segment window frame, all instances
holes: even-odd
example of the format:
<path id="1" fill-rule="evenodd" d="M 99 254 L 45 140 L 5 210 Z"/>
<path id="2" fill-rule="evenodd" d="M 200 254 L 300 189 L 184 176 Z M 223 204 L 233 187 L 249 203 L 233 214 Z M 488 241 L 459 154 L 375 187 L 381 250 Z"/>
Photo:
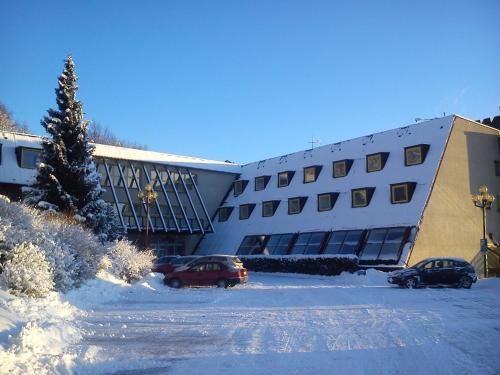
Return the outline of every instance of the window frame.
<path id="1" fill-rule="evenodd" d="M 351 254 L 353 253 L 343 252 L 344 244 L 346 244 L 346 240 L 351 233 L 355 232 L 360 232 L 358 240 L 355 246 L 356 250 L 353 255 L 358 255 L 363 247 L 364 240 L 367 232 L 366 230 L 358 229 L 353 229 L 347 230 L 343 230 L 331 231 L 325 240 L 321 254 L 330 255 L 342 255 Z M 336 242 L 339 246 L 338 252 L 334 253 L 332 252 L 326 253 L 327 250 L 331 240 L 335 234 L 340 232 L 344 232 L 343 239 L 342 237 L 342 242 Z"/>
<path id="2" fill-rule="evenodd" d="M 273 217 L 280 203 L 280 200 L 271 200 L 269 201 L 263 201 L 262 204 L 262 217 Z M 269 205 L 269 204 L 271 205 L 271 209 L 272 213 L 269 215 L 265 215 L 265 205 Z"/>
<path id="3" fill-rule="evenodd" d="M 228 221 L 234 209 L 234 206 L 224 206 L 218 208 L 218 222 L 224 222 Z M 221 217 L 221 213 L 225 211 L 227 216 L 223 217 Z M 225 220 L 222 220 L 223 219 Z"/>
<path id="4" fill-rule="evenodd" d="M 322 169 L 322 166 L 320 165 L 314 165 L 312 166 L 304 167 L 303 170 L 303 182 L 304 184 L 308 183 L 312 183 L 316 182 Z M 307 180 L 306 179 L 306 173 L 311 170 L 312 170 L 313 174 L 313 179 L 309 181 Z"/>
<path id="5" fill-rule="evenodd" d="M 37 169 L 37 167 L 36 162 L 34 167 L 26 167 L 24 164 L 24 152 L 27 151 L 37 151 L 38 155 L 37 160 L 39 161 L 40 156 L 43 150 L 44 149 L 33 147 L 18 146 L 15 149 L 18 165 L 21 168 L 34 170 L 32 169 Z"/>
<path id="6" fill-rule="evenodd" d="M 333 162 L 332 165 L 332 177 L 335 178 L 339 178 L 346 177 L 349 173 L 353 163 L 353 159 L 344 159 L 342 160 L 338 160 Z M 344 165 L 345 174 L 343 175 L 336 175 L 335 170 L 335 166 L 340 163 L 343 163 Z"/>
<path id="7" fill-rule="evenodd" d="M 326 238 L 329 238 L 329 232 L 325 231 L 312 231 L 310 232 L 303 232 L 297 233 L 297 236 L 293 244 L 289 250 L 289 254 L 294 255 L 299 255 L 303 254 L 308 255 L 317 255 L 322 253 Z M 311 240 L 315 234 L 321 234 L 322 236 L 317 252 L 312 253 L 308 251 L 309 247 L 317 243 L 311 244 Z M 300 236 L 308 235 L 307 241 L 305 245 L 299 244 L 304 247 L 303 252 L 293 252 L 298 243 Z"/>
<path id="8" fill-rule="evenodd" d="M 244 204 L 239 206 L 239 220 L 245 220 L 249 219 L 255 207 L 255 204 Z M 247 207 L 248 211 L 248 216 L 244 217 L 242 217 L 242 209 L 243 207 Z"/>
<path id="9" fill-rule="evenodd" d="M 270 180 L 271 176 L 264 175 L 262 176 L 258 176 L 254 178 L 254 191 L 262 191 L 266 189 L 267 185 Z M 257 181 L 258 179 L 262 179 L 263 181 L 263 186 L 261 189 L 257 189 Z"/>
<path id="10" fill-rule="evenodd" d="M 357 208 L 368 207 L 370 203 L 375 190 L 375 187 L 365 187 L 361 188 L 351 189 L 351 208 Z M 365 192 L 365 196 L 366 204 L 364 205 L 358 205 L 353 202 L 355 202 L 354 197 L 355 193 L 360 191 L 364 191 Z"/>
<path id="11" fill-rule="evenodd" d="M 283 172 L 278 172 L 277 185 L 278 188 L 281 188 L 289 186 L 292 180 L 295 173 L 294 171 L 281 171 Z M 281 175 L 286 175 L 287 179 L 287 184 L 285 185 L 281 185 L 280 180 L 280 176 L 283 176 Z"/>
<path id="12" fill-rule="evenodd" d="M 289 255 L 291 250 L 295 244 L 297 237 L 297 233 L 293 233 L 289 232 L 290 233 L 279 233 L 271 234 L 267 236 L 267 240 L 265 244 L 262 249 L 262 253 L 268 255 Z M 281 243 L 283 236 L 290 236 L 287 244 L 286 251 L 282 253 L 277 253 L 274 251 L 278 248 L 283 247 Z M 272 253 L 269 248 L 268 247 L 272 237 L 278 237 L 277 243 L 272 247 Z"/>
<path id="13" fill-rule="evenodd" d="M 406 167 L 423 164 L 425 161 L 430 145 L 428 144 L 418 144 L 416 145 L 415 145 L 404 147 L 404 164 Z M 413 148 L 419 148 L 420 150 L 420 160 L 419 162 L 415 162 L 409 163 L 408 160 L 408 153 L 411 149 L 415 149 Z"/>
<path id="14" fill-rule="evenodd" d="M 236 197 L 242 194 L 243 194 L 248 183 L 248 180 L 237 180 L 233 182 L 233 195 Z M 237 192 L 237 186 L 241 186 L 241 191 Z"/>
<path id="15" fill-rule="evenodd" d="M 331 192 L 329 193 L 323 193 L 317 194 L 317 210 L 318 212 L 322 212 L 331 211 L 333 208 L 338 198 L 339 194 L 338 192 Z M 326 196 L 330 197 L 329 198 L 329 208 L 325 209 L 321 209 L 320 206 L 320 198 L 324 197 Z"/>
<path id="16" fill-rule="evenodd" d="M 386 227 L 374 228 L 367 230 L 365 236 L 365 240 L 361 249 L 359 253 L 359 260 L 360 264 L 366 263 L 370 263 L 393 262 L 397 263 L 401 257 L 402 251 L 405 245 L 409 240 L 411 231 L 411 227 L 399 226 L 394 227 Z M 391 230 L 395 230 L 397 229 L 404 229 L 403 233 L 398 250 L 397 250 L 395 259 L 385 259 L 381 258 L 382 252 L 386 243 L 390 243 L 393 241 L 388 241 L 388 237 Z M 369 241 L 370 236 L 373 231 L 379 231 L 381 230 L 385 230 L 384 238 L 382 242 L 372 242 L 375 243 L 380 243 L 380 246 L 376 255 L 373 259 L 363 259 L 363 254 Z"/>
<path id="17" fill-rule="evenodd" d="M 367 154 L 365 158 L 366 160 L 366 173 L 371 173 L 381 171 L 383 170 L 385 166 L 389 156 L 389 152 L 376 152 L 378 153 Z M 370 169 L 369 164 L 369 159 L 377 156 L 380 158 L 380 168 L 378 169 Z"/>
<path id="18" fill-rule="evenodd" d="M 236 252 L 236 255 L 255 255 L 256 249 L 258 253 L 258 254 L 262 254 L 264 251 L 270 236 L 261 234 L 262 235 L 248 235 L 243 238 Z M 251 251 L 245 253 L 241 253 L 241 249 L 247 238 L 250 239 L 257 239 L 259 243 L 260 241 L 259 247 L 252 247 L 248 245 L 245 246 L 245 249 L 250 247 Z M 254 246 L 256 245 L 251 245 Z"/>
<path id="19" fill-rule="evenodd" d="M 391 204 L 403 204 L 411 202 L 412 197 L 416 187 L 416 182 L 403 182 L 399 183 L 395 183 L 390 185 L 390 194 Z M 404 187 L 406 191 L 406 199 L 404 200 L 395 200 L 395 189 L 399 188 L 400 187 Z"/>
<path id="20" fill-rule="evenodd" d="M 308 197 L 301 196 L 303 197 L 294 197 L 288 198 L 288 215 L 296 215 L 301 213 L 304 207 Z M 290 205 L 291 201 L 295 201 L 297 200 L 299 205 L 299 209 L 298 212 L 291 212 L 290 207 Z"/>

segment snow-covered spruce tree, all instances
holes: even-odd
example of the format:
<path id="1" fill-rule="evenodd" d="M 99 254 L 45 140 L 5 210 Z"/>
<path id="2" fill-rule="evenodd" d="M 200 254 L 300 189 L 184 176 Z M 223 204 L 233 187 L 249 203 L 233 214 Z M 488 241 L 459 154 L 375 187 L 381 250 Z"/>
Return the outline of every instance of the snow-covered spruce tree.
<path id="1" fill-rule="evenodd" d="M 55 90 L 58 109 L 48 109 L 48 115 L 43 118 L 41 123 L 50 137 L 44 137 L 42 144 L 42 151 L 36 180 L 33 186 L 28 191 L 25 199 L 26 203 L 35 205 L 41 209 L 65 213 L 79 218 L 104 241 L 117 239 L 123 236 L 123 231 L 111 206 L 100 198 L 103 191 L 99 182 L 99 176 L 96 170 L 92 155 L 94 148 L 89 142 L 87 136 L 88 122 L 83 119 L 82 103 L 76 99 L 76 93 L 78 89 L 74 61 L 69 55 L 65 61 L 64 69 L 58 80 L 58 86 Z"/>

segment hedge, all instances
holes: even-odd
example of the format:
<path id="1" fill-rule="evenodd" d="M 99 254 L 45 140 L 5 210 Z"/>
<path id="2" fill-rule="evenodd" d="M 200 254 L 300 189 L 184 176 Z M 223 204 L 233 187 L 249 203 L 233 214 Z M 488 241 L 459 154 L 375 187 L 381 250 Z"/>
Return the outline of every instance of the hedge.
<path id="1" fill-rule="evenodd" d="M 358 270 L 358 257 L 322 256 L 239 256 L 243 263 L 245 268 L 251 271 L 262 272 L 272 272 L 295 273 L 322 275 L 338 275 L 343 271 L 352 272 Z"/>

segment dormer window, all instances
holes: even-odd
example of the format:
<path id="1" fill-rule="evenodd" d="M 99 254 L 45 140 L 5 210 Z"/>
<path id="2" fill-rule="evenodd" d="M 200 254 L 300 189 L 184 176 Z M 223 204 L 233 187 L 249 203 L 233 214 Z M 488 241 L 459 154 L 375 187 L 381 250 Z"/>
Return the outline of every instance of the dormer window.
<path id="1" fill-rule="evenodd" d="M 288 213 L 289 215 L 302 213 L 301 212 L 307 200 L 307 197 L 295 197 L 293 198 L 289 198 L 288 201 Z"/>
<path id="2" fill-rule="evenodd" d="M 332 209 L 338 197 L 339 193 L 325 193 L 321 194 L 318 194 L 317 199 L 317 209 L 319 212 L 324 211 L 328 211 Z"/>
<path id="3" fill-rule="evenodd" d="M 244 220 L 249 218 L 255 206 L 255 204 L 246 204 L 244 205 L 240 205 L 239 208 L 239 218 L 240 220 Z"/>
<path id="4" fill-rule="evenodd" d="M 248 183 L 248 180 L 237 180 L 239 181 L 235 181 L 233 185 L 234 192 L 234 196 L 236 196 L 241 195 L 244 191 Z"/>
<path id="5" fill-rule="evenodd" d="M 416 182 L 405 182 L 403 183 L 391 184 L 391 203 L 394 204 L 407 203 L 411 201 L 416 186 Z"/>
<path id="6" fill-rule="evenodd" d="M 220 207 L 218 211 L 218 221 L 220 222 L 224 222 L 228 220 L 234 208 L 235 207 Z"/>
<path id="7" fill-rule="evenodd" d="M 308 183 L 315 182 L 317 179 L 322 168 L 322 166 L 310 166 L 304 168 L 304 174 L 303 183 Z"/>
<path id="8" fill-rule="evenodd" d="M 421 144 L 419 145 L 405 147 L 404 152 L 405 150 L 405 166 L 409 166 L 416 165 L 424 163 L 427 154 L 430 146 L 427 144 Z"/>
<path id="9" fill-rule="evenodd" d="M 352 207 L 354 208 L 365 207 L 369 205 L 375 189 L 374 187 L 366 187 L 368 188 L 363 188 L 353 189 L 352 192 Z"/>
<path id="10" fill-rule="evenodd" d="M 265 189 L 269 181 L 271 176 L 258 176 L 260 177 L 255 177 L 254 185 L 255 191 L 260 191 Z"/>
<path id="11" fill-rule="evenodd" d="M 353 163 L 353 159 L 344 159 L 346 160 L 341 160 L 333 162 L 333 176 L 334 178 L 338 178 L 347 176 Z"/>
<path id="12" fill-rule="evenodd" d="M 274 200 L 270 201 L 264 201 L 262 204 L 262 216 L 265 217 L 272 217 L 275 213 L 279 205 L 280 201 L 278 200 Z"/>
<path id="13" fill-rule="evenodd" d="M 366 169 L 367 173 L 369 173 L 379 171 L 383 169 L 385 165 L 388 158 L 389 154 L 388 152 L 380 152 L 382 153 L 378 153 L 367 155 L 366 156 Z"/>
<path id="14" fill-rule="evenodd" d="M 285 187 L 289 185 L 295 173 L 294 171 L 284 171 L 286 172 L 282 172 L 278 173 L 278 188 Z"/>

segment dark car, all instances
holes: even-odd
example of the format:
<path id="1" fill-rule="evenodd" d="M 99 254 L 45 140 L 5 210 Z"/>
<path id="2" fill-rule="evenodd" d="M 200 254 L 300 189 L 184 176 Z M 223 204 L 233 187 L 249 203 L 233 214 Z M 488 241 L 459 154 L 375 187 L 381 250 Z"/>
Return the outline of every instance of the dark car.
<path id="1" fill-rule="evenodd" d="M 175 259 L 179 258 L 179 256 L 175 255 L 167 255 L 169 256 L 164 256 L 156 258 L 153 263 L 152 270 L 152 272 L 162 272 L 158 270 L 160 269 L 159 268 L 166 264 L 168 264 Z"/>
<path id="2" fill-rule="evenodd" d="M 165 284 L 175 288 L 179 288 L 183 286 L 207 286 L 214 285 L 221 288 L 231 287 L 237 284 L 248 282 L 248 274 L 246 269 L 235 264 L 231 265 L 221 261 L 207 260 L 202 262 L 198 261 L 190 263 L 186 266 L 177 268 L 173 272 L 166 274 L 164 281 Z"/>
<path id="3" fill-rule="evenodd" d="M 155 265 L 153 268 L 153 272 L 159 272 L 165 274 L 165 275 L 172 272 L 178 267 L 183 266 L 199 258 L 198 256 L 176 256 L 168 261 L 161 264 Z"/>
<path id="4" fill-rule="evenodd" d="M 415 288 L 423 286 L 454 286 L 469 289 L 477 280 L 477 276 L 472 265 L 464 260 L 459 258 L 428 258 L 420 262 L 409 268 L 392 272 L 388 276 L 388 282 L 392 284 L 396 284 L 402 287 L 411 288 Z"/>

